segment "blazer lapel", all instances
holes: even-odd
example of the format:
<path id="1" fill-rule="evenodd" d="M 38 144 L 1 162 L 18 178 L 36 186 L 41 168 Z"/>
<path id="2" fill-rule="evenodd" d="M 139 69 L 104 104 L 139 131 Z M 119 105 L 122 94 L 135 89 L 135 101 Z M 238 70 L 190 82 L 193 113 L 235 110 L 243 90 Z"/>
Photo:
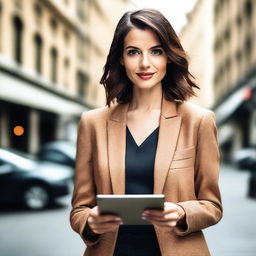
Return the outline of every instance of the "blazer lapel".
<path id="1" fill-rule="evenodd" d="M 180 129 L 181 121 L 181 117 L 177 115 L 177 103 L 168 101 L 163 96 L 161 111 L 159 133 L 154 170 L 154 193 L 158 194 L 162 193 L 167 175 L 175 150 Z M 125 194 L 125 161 L 126 139 L 126 133 L 127 113 L 129 104 L 123 104 L 121 105 L 117 105 L 113 110 L 108 121 L 107 127 L 108 147 L 108 154 L 110 175 L 114 194 Z"/>
<path id="2" fill-rule="evenodd" d="M 163 190 L 165 182 L 168 172 L 175 150 L 180 129 L 181 123 L 181 117 L 177 115 L 177 103 L 168 101 L 163 98 L 162 105 L 160 121 L 159 134 L 156 155 L 155 159 L 154 174 L 154 194 L 161 194 Z"/>
<path id="3" fill-rule="evenodd" d="M 129 104 L 125 104 L 121 105 L 117 105 L 113 111 L 108 122 L 107 126 L 108 146 L 108 150 L 109 168 L 113 191 L 114 194 L 125 194 L 125 160 L 126 138 L 126 125 L 127 113 Z"/>

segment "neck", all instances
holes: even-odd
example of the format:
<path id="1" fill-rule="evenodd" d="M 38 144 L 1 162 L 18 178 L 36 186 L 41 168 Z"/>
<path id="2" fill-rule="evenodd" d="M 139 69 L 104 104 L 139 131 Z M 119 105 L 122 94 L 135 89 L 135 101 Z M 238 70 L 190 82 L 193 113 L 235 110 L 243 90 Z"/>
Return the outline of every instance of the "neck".
<path id="1" fill-rule="evenodd" d="M 154 88 L 150 89 L 144 89 L 136 88 L 134 85 L 133 89 L 133 93 L 132 100 L 129 106 L 129 110 L 144 111 L 158 110 L 161 109 L 162 97 L 163 97 L 162 86 L 158 86 Z"/>

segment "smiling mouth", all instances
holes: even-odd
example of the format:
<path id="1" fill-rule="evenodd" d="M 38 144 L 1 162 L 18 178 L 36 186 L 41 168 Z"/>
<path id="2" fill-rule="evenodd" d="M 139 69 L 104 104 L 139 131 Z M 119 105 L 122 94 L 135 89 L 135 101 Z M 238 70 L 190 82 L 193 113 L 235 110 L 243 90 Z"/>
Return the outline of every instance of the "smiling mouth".
<path id="1" fill-rule="evenodd" d="M 139 73 L 135 73 L 142 79 L 145 80 L 149 79 L 153 77 L 154 73 L 148 72 L 143 72 Z"/>

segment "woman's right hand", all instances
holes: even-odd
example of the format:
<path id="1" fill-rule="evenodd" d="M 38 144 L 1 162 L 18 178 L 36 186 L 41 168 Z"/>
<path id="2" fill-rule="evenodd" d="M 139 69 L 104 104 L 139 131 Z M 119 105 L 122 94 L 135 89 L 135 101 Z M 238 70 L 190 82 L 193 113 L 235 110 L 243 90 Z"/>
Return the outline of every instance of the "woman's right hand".
<path id="1" fill-rule="evenodd" d="M 99 213 L 98 206 L 95 206 L 95 207 L 91 209 L 89 214 L 88 221 L 87 223 L 89 227 L 94 234 L 103 234 L 109 232 L 116 232 L 121 224 L 123 224 L 121 218 L 116 215 L 109 215 L 111 214 L 105 215 L 100 215 Z"/>

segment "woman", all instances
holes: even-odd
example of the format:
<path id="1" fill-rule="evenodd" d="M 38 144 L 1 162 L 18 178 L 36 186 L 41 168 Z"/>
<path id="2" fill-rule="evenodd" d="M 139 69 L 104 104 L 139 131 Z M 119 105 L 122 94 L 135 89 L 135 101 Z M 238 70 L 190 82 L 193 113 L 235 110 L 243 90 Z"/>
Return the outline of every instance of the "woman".
<path id="1" fill-rule="evenodd" d="M 202 229 L 217 223 L 222 218 L 222 209 L 218 183 L 219 156 L 214 115 L 211 111 L 184 101 L 195 94 L 192 88 L 198 88 L 194 83 L 188 69 L 188 64 L 185 53 L 176 34 L 170 24 L 161 13 L 152 9 L 144 9 L 125 13 L 118 23 L 107 59 L 101 81 L 106 91 L 107 106 L 84 113 L 81 118 L 78 131 L 75 185 L 72 202 L 71 221 L 72 228 L 81 235 L 87 247 L 84 255 L 97 256 L 156 255 L 171 256 L 205 256 L 210 254 L 203 236 Z M 141 217 L 152 225 L 146 226 L 124 226 L 120 217 L 112 215 L 99 215 L 96 199 L 96 194 L 165 194 L 164 210 L 146 210 Z"/>

